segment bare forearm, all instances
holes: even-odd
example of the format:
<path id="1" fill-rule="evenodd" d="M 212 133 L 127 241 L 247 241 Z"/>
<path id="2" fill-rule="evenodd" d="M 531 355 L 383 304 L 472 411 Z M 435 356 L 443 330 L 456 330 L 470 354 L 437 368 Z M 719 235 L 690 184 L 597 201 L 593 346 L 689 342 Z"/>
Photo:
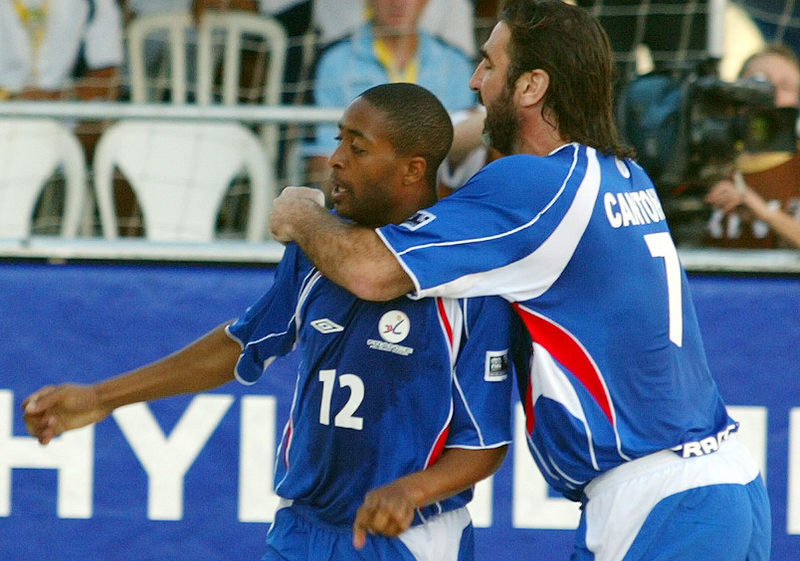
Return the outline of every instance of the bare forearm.
<path id="1" fill-rule="evenodd" d="M 332 215 L 323 207 L 308 199 L 297 199 L 284 205 L 276 204 L 279 209 L 273 209 L 273 219 L 280 217 L 279 239 L 291 239 L 299 245 L 323 275 L 364 300 L 386 301 L 414 291 L 413 283 L 398 262 L 373 229 L 362 227 L 347 223 Z M 275 219 L 271 224 L 274 232 Z"/>
<path id="2" fill-rule="evenodd" d="M 56 386 L 44 386 L 22 401 L 27 430 L 43 444 L 47 444 L 55 437 L 64 432 L 102 421 L 116 408 L 132 403 L 152 400 L 178 394 L 198 392 L 214 388 L 233 379 L 233 372 L 241 347 L 225 333 L 223 324 L 185 348 L 157 362 L 94 385 L 63 384 Z"/>
<path id="3" fill-rule="evenodd" d="M 507 452 L 508 446 L 503 446 L 498 448 L 479 450 L 468 450 L 456 448 L 447 449 L 434 465 L 422 471 L 411 474 L 399 480 L 403 484 L 415 489 L 414 497 L 417 509 L 454 495 L 474 485 L 478 482 L 490 476 L 500 467 Z"/>
<path id="4" fill-rule="evenodd" d="M 757 218 L 769 224 L 774 231 L 787 240 L 795 247 L 800 248 L 800 223 L 791 216 L 780 209 L 774 209 L 769 207 L 763 199 L 756 194 L 749 188 L 743 195 L 743 204 L 749 208 Z"/>
<path id="5" fill-rule="evenodd" d="M 152 400 L 174 395 L 206 391 L 217 387 L 234 379 L 233 371 L 240 351 L 239 345 L 224 332 L 225 323 L 183 349 L 160 360 L 127 373 L 97 384 L 96 389 L 100 406 L 111 409 L 132 403 Z"/>
<path id="6" fill-rule="evenodd" d="M 492 474 L 500 467 L 507 451 L 507 445 L 495 449 L 479 450 L 447 449 L 433 466 L 398 479 L 382 487 L 370 491 L 358 511 L 353 526 L 354 535 L 353 542 L 354 546 L 359 549 L 363 547 L 367 538 L 367 533 L 376 533 L 389 536 L 397 536 L 409 528 L 413 520 L 415 510 L 459 493 Z"/>

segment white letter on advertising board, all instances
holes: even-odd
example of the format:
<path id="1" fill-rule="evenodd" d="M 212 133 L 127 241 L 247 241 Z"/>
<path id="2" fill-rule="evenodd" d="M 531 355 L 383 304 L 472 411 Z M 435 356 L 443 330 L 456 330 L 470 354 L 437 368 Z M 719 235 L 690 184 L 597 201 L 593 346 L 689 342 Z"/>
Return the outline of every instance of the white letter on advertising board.
<path id="1" fill-rule="evenodd" d="M 167 438 L 146 403 L 138 403 L 119 408 L 112 414 L 148 476 L 148 518 L 152 520 L 181 520 L 183 515 L 184 476 L 216 428 L 234 400 L 231 395 L 203 394 L 195 397 Z"/>
<path id="2" fill-rule="evenodd" d="M 240 472 L 238 518 L 243 522 L 272 522 L 278 502 L 278 498 L 273 489 L 273 479 L 275 455 L 276 399 L 272 396 L 243 396 L 241 402 L 241 411 Z"/>
<path id="3" fill-rule="evenodd" d="M 766 478 L 767 437 L 768 425 L 768 411 L 766 407 L 760 406 L 728 406 L 729 415 L 741 425 L 736 433 L 737 439 L 745 445 L 751 453 L 766 484 Z"/>
<path id="4" fill-rule="evenodd" d="M 789 454 L 787 500 L 787 533 L 791 535 L 796 535 L 800 534 L 800 408 L 794 408 L 790 410 L 789 429 Z"/>
<path id="5" fill-rule="evenodd" d="M 88 518 L 92 517 L 93 505 L 94 426 L 89 426 L 68 432 L 54 439 L 46 446 L 41 446 L 34 437 L 14 437 L 12 433 L 13 429 L 13 392 L 6 390 L 0 390 L 0 517 L 10 516 L 11 480 L 11 469 L 16 468 L 57 469 L 58 474 L 57 515 L 61 518 Z"/>

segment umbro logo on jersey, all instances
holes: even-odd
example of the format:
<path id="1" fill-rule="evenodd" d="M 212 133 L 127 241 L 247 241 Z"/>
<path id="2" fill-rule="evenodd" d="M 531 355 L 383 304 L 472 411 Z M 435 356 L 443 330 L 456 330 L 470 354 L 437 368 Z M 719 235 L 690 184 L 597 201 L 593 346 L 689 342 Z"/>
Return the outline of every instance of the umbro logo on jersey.
<path id="1" fill-rule="evenodd" d="M 331 320 L 326 318 L 322 318 L 310 322 L 311 326 L 321 333 L 326 334 L 344 331 L 344 328 Z"/>
<path id="2" fill-rule="evenodd" d="M 418 211 L 402 223 L 400 225 L 412 231 L 416 230 L 427 224 L 436 218 L 435 215 L 425 210 Z"/>

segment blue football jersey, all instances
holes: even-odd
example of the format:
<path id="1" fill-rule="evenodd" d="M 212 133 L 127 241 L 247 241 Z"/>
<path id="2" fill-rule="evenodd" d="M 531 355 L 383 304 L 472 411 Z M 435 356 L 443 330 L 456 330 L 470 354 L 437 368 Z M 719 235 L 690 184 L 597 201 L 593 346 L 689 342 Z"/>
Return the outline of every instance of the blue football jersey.
<path id="1" fill-rule="evenodd" d="M 520 377 L 520 393 L 526 413 L 529 449 L 549 484 L 575 500 L 590 480 L 621 463 L 661 450 L 707 439 L 704 447 L 713 448 L 717 439 L 735 429 L 709 370 L 688 284 L 652 181 L 636 163 L 599 154 L 593 148 L 569 143 L 546 157 L 518 155 L 501 158 L 475 175 L 461 190 L 401 224 L 378 228 L 378 233 L 410 275 L 417 289 L 415 297 L 501 295 L 513 303 L 531 335 L 533 354 L 529 376 Z"/>
<path id="2" fill-rule="evenodd" d="M 236 378 L 247 384 L 255 382 L 275 358 L 297 348 L 301 354 L 290 415 L 279 448 L 274 482 L 276 493 L 318 520 L 337 526 L 350 526 L 367 492 L 434 463 L 446 447 L 477 449 L 498 447 L 511 441 L 510 419 L 513 366 L 509 360 L 514 332 L 518 342 L 528 338 L 510 304 L 501 298 L 453 299 L 434 298 L 417 300 L 405 297 L 381 304 L 360 300 L 321 275 L 295 244 L 289 244 L 277 269 L 274 286 L 227 331 L 244 346 L 236 367 Z M 429 516 L 464 506 L 471 498 L 471 490 L 416 512 L 415 524 Z"/>

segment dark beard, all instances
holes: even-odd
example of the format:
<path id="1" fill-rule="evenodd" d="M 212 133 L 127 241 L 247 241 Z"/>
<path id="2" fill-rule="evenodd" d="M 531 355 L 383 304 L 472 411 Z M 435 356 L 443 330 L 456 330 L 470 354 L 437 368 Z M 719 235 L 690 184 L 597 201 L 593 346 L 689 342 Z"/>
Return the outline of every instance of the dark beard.
<path id="1" fill-rule="evenodd" d="M 486 106 L 487 114 L 484 125 L 484 135 L 486 143 L 504 155 L 509 155 L 514 153 L 521 129 L 520 123 L 511 94 L 505 89 L 502 95 L 490 106 Z"/>

